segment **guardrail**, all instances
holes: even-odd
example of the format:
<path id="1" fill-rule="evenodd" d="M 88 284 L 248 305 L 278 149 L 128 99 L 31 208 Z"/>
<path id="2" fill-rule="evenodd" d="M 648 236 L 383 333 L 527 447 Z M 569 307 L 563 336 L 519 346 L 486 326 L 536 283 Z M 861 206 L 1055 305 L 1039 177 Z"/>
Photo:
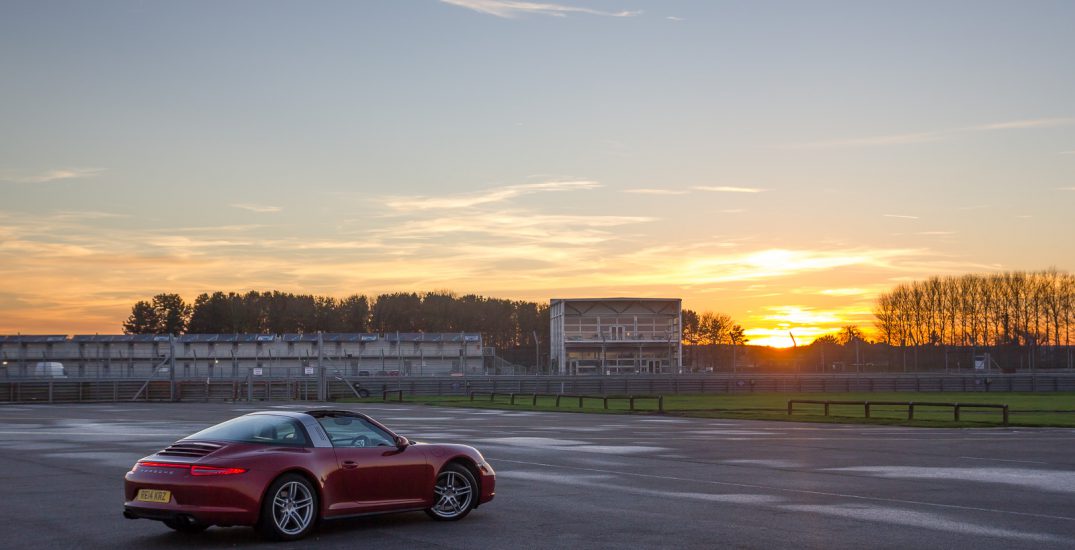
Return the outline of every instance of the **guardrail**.
<path id="1" fill-rule="evenodd" d="M 585 400 L 601 400 L 604 410 L 609 409 L 609 401 L 624 400 L 628 401 L 628 410 L 635 411 L 635 404 L 637 400 L 657 400 L 658 412 L 664 413 L 664 395 L 586 395 L 539 393 L 493 392 L 469 392 L 470 401 L 474 401 L 476 396 L 489 396 L 489 401 L 494 402 L 497 396 L 508 397 L 510 405 L 516 405 L 516 397 L 526 397 L 530 399 L 531 406 L 537 406 L 538 397 L 555 398 L 555 406 L 559 408 L 563 399 L 577 400 L 578 408 L 583 408 Z"/>
<path id="2" fill-rule="evenodd" d="M 960 421 L 960 410 L 966 408 L 989 408 L 1002 410 L 1003 425 L 1009 425 L 1009 408 L 1007 404 L 956 403 L 924 402 L 876 401 L 811 400 L 787 400 L 787 413 L 789 417 L 793 414 L 794 404 L 819 404 L 824 406 L 824 416 L 830 416 L 830 405 L 863 405 L 865 418 L 871 418 L 871 406 L 907 406 L 907 420 L 913 420 L 915 407 L 949 407 L 953 409 L 954 421 Z"/>
<path id="3" fill-rule="evenodd" d="M 251 373 L 232 378 L 152 377 L 137 399 L 152 401 L 197 401 L 289 399 L 334 401 L 356 397 L 352 382 L 361 381 L 362 387 L 375 396 L 388 389 L 401 390 L 408 396 L 465 396 L 472 392 L 483 392 L 574 396 L 775 393 L 965 392 L 969 393 L 1040 392 L 1075 392 L 1075 374 L 1059 373 L 980 375 L 909 374 L 905 375 L 847 374 L 767 374 L 747 375 L 715 374 L 584 376 L 416 376 L 326 377 L 322 380 L 315 376 L 292 378 L 269 376 L 267 370 L 264 377 Z M 0 375 L 0 402 L 49 401 L 49 387 L 53 388 L 52 402 L 75 402 L 130 401 L 147 382 L 147 377 L 5 379 Z"/>

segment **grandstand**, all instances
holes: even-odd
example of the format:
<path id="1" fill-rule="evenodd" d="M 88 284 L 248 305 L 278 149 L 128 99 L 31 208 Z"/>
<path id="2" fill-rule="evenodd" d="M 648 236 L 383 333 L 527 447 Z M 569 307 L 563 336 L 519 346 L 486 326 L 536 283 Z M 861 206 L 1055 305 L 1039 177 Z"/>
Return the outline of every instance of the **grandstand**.
<path id="1" fill-rule="evenodd" d="M 553 370 L 562 374 L 641 374 L 678 373 L 682 371 L 681 320 L 681 299 L 629 298 L 593 298 L 589 299 L 552 299 L 550 305 L 550 322 L 551 358 Z"/>
<path id="2" fill-rule="evenodd" d="M 21 378 L 33 375 L 35 364 L 46 362 L 62 363 L 68 377 L 138 378 L 158 376 L 182 378 L 235 378 L 249 375 L 271 377 L 313 377 L 318 375 L 317 367 L 324 367 L 327 374 L 346 377 L 370 375 L 420 376 L 485 373 L 485 356 L 480 333 L 318 333 L 273 335 L 250 334 L 124 335 L 30 335 L 0 336 L 0 378 Z"/>

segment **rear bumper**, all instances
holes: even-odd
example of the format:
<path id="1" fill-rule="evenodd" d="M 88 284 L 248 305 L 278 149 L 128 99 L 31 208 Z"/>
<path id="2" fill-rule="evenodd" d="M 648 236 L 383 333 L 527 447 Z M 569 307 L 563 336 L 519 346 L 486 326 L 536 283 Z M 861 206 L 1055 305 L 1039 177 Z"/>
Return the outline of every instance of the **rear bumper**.
<path id="1" fill-rule="evenodd" d="M 189 518 L 199 523 L 222 526 L 245 525 L 254 525 L 257 519 L 257 514 L 248 510 L 231 508 L 198 506 L 194 507 L 160 505 L 148 506 L 144 503 L 134 501 L 124 503 L 123 516 L 129 519 L 147 519 L 161 521 L 170 521 L 183 520 Z"/>
<path id="2" fill-rule="evenodd" d="M 191 518 L 200 523 L 223 526 L 242 525 L 254 525 L 257 521 L 260 510 L 260 494 L 259 483 L 250 477 L 245 476 L 234 479 L 213 478 L 207 481 L 187 476 L 178 476 L 174 479 L 161 479 L 163 476 L 140 475 L 136 473 L 128 473 L 125 480 L 125 498 L 123 516 L 132 519 L 148 519 L 161 521 Z M 172 495 L 168 503 L 146 502 L 134 499 L 140 488 L 169 490 Z"/>

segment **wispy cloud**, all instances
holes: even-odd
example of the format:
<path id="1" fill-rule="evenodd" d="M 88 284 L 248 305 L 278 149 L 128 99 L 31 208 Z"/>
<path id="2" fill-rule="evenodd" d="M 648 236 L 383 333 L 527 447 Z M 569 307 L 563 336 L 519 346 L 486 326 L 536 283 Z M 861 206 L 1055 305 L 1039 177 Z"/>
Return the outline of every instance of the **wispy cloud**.
<path id="1" fill-rule="evenodd" d="M 1073 187 L 1065 187 L 1057 188 L 1057 190 L 1064 191 L 1075 191 L 1075 186 L 1071 186 Z"/>
<path id="2" fill-rule="evenodd" d="M 1075 118 L 1070 117 L 1044 118 L 1020 120 L 991 123 L 957 128 L 923 132 L 894 134 L 845 139 L 820 141 L 794 145 L 792 148 L 808 149 L 821 148 L 860 147 L 911 144 L 940 141 L 956 135 L 982 132 L 1059 127 L 1075 125 Z"/>
<path id="3" fill-rule="evenodd" d="M 246 210 L 259 213 L 276 213 L 280 212 L 284 209 L 278 206 L 244 203 L 230 205 L 235 208 Z"/>
<path id="4" fill-rule="evenodd" d="M 891 214 L 884 214 L 883 217 L 891 218 L 906 219 L 910 219 L 914 220 L 920 217 L 911 215 Z"/>
<path id="5" fill-rule="evenodd" d="M 105 170 L 98 168 L 64 168 L 51 170 L 39 174 L 28 176 L 0 177 L 0 181 L 5 181 L 13 183 L 34 184 L 39 184 L 72 179 L 89 178 L 97 175 Z"/>
<path id="6" fill-rule="evenodd" d="M 827 289 L 820 291 L 820 294 L 830 296 L 856 296 L 868 294 L 870 291 L 860 288 L 837 288 L 835 289 Z"/>
<path id="7" fill-rule="evenodd" d="M 635 194 L 658 195 L 681 195 L 689 193 L 685 190 L 673 189 L 645 188 L 637 188 L 633 189 L 626 189 L 622 192 Z"/>
<path id="8" fill-rule="evenodd" d="M 193 233 L 197 234 L 204 233 L 210 233 L 215 235 L 226 234 L 245 234 L 262 229 L 266 228 L 266 225 L 258 224 L 233 224 L 231 225 L 219 225 L 197 226 L 181 227 L 169 229 L 161 229 L 165 232 L 182 233 Z"/>
<path id="9" fill-rule="evenodd" d="M 446 216 L 434 218 L 410 220 L 392 229 L 374 233 L 392 239 L 431 239 L 445 237 L 456 239 L 461 235 L 479 236 L 497 243 L 545 243 L 555 245 L 591 245 L 611 240 L 614 236 L 607 229 L 628 225 L 654 221 L 653 218 L 636 216 L 588 215 L 557 215 L 541 214 L 529 211 L 498 211 L 474 215 Z"/>
<path id="10" fill-rule="evenodd" d="M 109 219 L 126 218 L 131 217 L 127 214 L 123 214 L 99 211 L 77 211 L 61 210 L 52 215 L 57 220 L 65 221 L 68 220 L 74 221 L 83 220 L 96 220 Z"/>
<path id="11" fill-rule="evenodd" d="M 666 16 L 665 20 L 666 19 L 670 21 L 679 22 L 685 21 L 685 19 L 681 17 L 673 16 Z"/>
<path id="12" fill-rule="evenodd" d="M 1071 150 L 1069 151 L 1063 151 L 1058 154 L 1065 155 L 1075 155 L 1075 150 Z"/>
<path id="13" fill-rule="evenodd" d="M 236 241 L 220 239 L 201 239 L 178 235 L 154 237 L 147 240 L 150 245 L 163 248 L 187 250 L 206 248 L 248 246 L 252 244 L 250 241 Z"/>
<path id="14" fill-rule="evenodd" d="M 541 15 L 559 17 L 565 17 L 571 14 L 580 14 L 615 17 L 630 17 L 639 15 L 642 11 L 620 11 L 612 12 L 583 7 L 541 2 L 532 2 L 508 0 L 440 0 L 444 3 L 503 18 L 513 18 L 524 15 Z"/>
<path id="15" fill-rule="evenodd" d="M 765 189 L 748 187 L 726 186 L 695 186 L 690 189 L 701 191 L 714 192 L 739 193 L 760 193 L 766 191 Z"/>
<path id="16" fill-rule="evenodd" d="M 685 256 L 681 250 L 666 250 L 658 248 L 631 254 L 631 261 L 648 266 L 645 272 L 637 275 L 619 275 L 622 279 L 653 284 L 675 281 L 679 284 L 691 286 L 762 280 L 849 267 L 868 267 L 888 270 L 892 261 L 919 256 L 923 253 L 918 250 L 892 249 L 883 250 L 855 249 L 812 250 L 806 249 L 768 249 L 732 254 L 716 251 L 697 250 Z"/>
<path id="17" fill-rule="evenodd" d="M 928 236 L 949 236 L 957 234 L 952 231 L 941 231 L 937 230 L 935 231 L 926 231 L 918 232 L 917 235 Z"/>
<path id="18" fill-rule="evenodd" d="M 91 256 L 95 251 L 88 247 L 60 242 L 44 242 L 36 240 L 20 239 L 5 239 L 0 245 L 0 255 L 18 254 L 24 257 L 36 259 L 45 258 L 69 258 Z"/>
<path id="19" fill-rule="evenodd" d="M 688 194 L 692 191 L 732 193 L 761 193 L 767 191 L 766 189 L 746 187 L 726 186 L 693 186 L 688 189 L 647 188 L 639 188 L 625 189 L 621 192 L 634 194 L 657 195 L 683 195 Z"/>
<path id="20" fill-rule="evenodd" d="M 435 196 L 390 197 L 384 201 L 387 206 L 398 211 L 430 210 L 437 209 L 460 209 L 501 202 L 517 197 L 535 193 L 586 190 L 601 187 L 600 183 L 593 181 L 552 181 L 539 183 L 524 184 L 492 188 L 481 192 L 455 195 Z"/>
<path id="21" fill-rule="evenodd" d="M 1059 117 L 1057 118 L 1048 118 L 1021 120 L 980 125 L 963 129 L 965 131 L 986 131 L 995 130 L 1018 129 L 1043 128 L 1056 127 L 1075 125 L 1075 117 Z"/>
<path id="22" fill-rule="evenodd" d="M 775 306 L 764 308 L 771 312 L 761 318 L 765 320 L 782 322 L 788 324 L 822 325 L 839 323 L 844 317 L 833 311 L 817 311 L 810 307 L 798 305 L 791 305 L 789 306 Z"/>

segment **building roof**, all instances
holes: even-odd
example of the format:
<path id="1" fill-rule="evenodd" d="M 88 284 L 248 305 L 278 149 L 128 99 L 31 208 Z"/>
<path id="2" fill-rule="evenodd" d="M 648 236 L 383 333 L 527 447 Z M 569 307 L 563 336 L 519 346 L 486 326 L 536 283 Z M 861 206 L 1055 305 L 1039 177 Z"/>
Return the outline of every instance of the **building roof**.
<path id="1" fill-rule="evenodd" d="M 65 342 L 67 338 L 66 335 L 15 335 L 13 336 L 0 336 L 0 343 L 60 343 Z"/>
<path id="2" fill-rule="evenodd" d="M 481 333 L 456 332 L 448 333 L 402 333 L 391 332 L 382 334 L 374 333 L 322 333 L 321 337 L 324 342 L 347 342 L 351 343 L 374 342 L 382 338 L 390 342 L 481 342 Z M 73 342 L 78 343 L 138 343 L 169 342 L 170 336 L 166 335 L 138 334 L 140 335 L 95 335 L 74 335 L 69 339 L 67 335 L 0 335 L 0 344 L 13 344 L 17 343 L 40 344 Z M 269 334 L 186 334 L 175 336 L 176 343 L 249 343 L 282 341 L 287 342 L 318 342 L 318 333 L 290 334 L 279 335 Z"/>
<path id="3" fill-rule="evenodd" d="M 569 298 L 565 299 L 559 298 L 554 298 L 549 301 L 554 302 L 590 302 L 613 301 L 648 301 L 653 302 L 657 301 L 666 302 L 681 302 L 682 298 L 643 298 L 621 297 L 608 297 L 606 298 Z"/>

